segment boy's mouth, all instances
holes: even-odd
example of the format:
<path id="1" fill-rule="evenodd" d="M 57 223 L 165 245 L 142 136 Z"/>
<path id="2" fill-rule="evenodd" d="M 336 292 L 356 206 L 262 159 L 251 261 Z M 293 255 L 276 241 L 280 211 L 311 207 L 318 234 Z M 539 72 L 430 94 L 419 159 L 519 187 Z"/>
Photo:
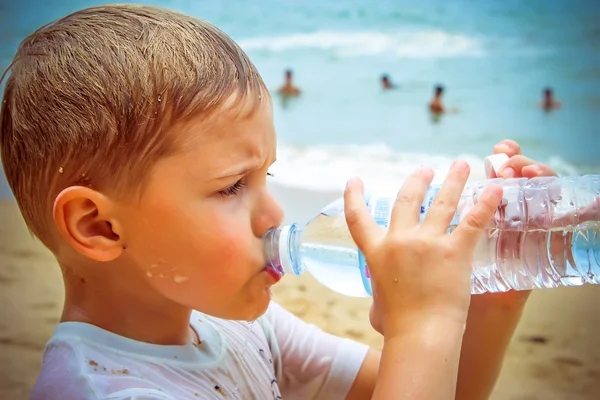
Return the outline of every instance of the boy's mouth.
<path id="1" fill-rule="evenodd" d="M 276 283 L 282 278 L 284 274 L 283 271 L 280 271 L 276 269 L 276 267 L 270 265 L 266 265 L 263 271 L 267 273 L 275 282 Z"/>

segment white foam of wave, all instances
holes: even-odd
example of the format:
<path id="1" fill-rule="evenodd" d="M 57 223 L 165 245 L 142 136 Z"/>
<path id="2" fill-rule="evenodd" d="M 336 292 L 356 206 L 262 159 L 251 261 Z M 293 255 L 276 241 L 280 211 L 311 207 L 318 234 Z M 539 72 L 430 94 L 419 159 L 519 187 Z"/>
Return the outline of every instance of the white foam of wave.
<path id="1" fill-rule="evenodd" d="M 316 49 L 333 51 L 337 56 L 355 56 L 385 54 L 394 54 L 398 56 L 414 58 L 449 57 L 464 56 L 478 56 L 483 54 L 482 47 L 479 40 L 460 34 L 453 34 L 438 30 L 430 30 L 426 31 L 385 33 L 372 31 L 352 32 L 330 31 L 320 31 L 312 33 L 302 33 L 279 36 L 250 38 L 237 40 L 241 47 L 246 51 L 257 50 L 276 52 L 298 49 Z"/>
<path id="2" fill-rule="evenodd" d="M 485 179 L 484 161 L 482 157 L 470 154 L 446 155 L 432 155 L 423 153 L 397 152 L 382 143 L 365 146 L 352 145 L 338 146 L 323 145 L 307 147 L 298 147 L 281 144 L 278 148 L 277 161 L 270 170 L 274 175 L 274 182 L 281 185 L 315 191 L 342 191 L 348 179 L 358 175 L 365 183 L 368 190 L 384 193 L 395 193 L 405 179 L 420 166 L 431 167 L 435 172 L 434 183 L 441 183 L 446 176 L 452 163 L 457 159 L 464 159 L 471 167 L 470 181 Z M 577 175 L 577 170 L 557 157 L 545 161 L 561 175 Z"/>

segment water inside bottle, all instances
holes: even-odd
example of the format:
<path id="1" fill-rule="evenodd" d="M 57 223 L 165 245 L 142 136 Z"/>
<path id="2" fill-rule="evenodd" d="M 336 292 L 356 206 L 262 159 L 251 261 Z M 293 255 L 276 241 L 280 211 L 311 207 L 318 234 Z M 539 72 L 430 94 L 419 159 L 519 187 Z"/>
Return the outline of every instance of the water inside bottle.
<path id="1" fill-rule="evenodd" d="M 358 251 L 349 233 L 344 217 L 329 216 L 322 213 L 314 218 L 305 228 L 300 246 L 300 252 L 304 264 L 312 276 L 322 284 L 341 294 L 356 297 L 368 297 L 363 285 L 358 265 Z"/>

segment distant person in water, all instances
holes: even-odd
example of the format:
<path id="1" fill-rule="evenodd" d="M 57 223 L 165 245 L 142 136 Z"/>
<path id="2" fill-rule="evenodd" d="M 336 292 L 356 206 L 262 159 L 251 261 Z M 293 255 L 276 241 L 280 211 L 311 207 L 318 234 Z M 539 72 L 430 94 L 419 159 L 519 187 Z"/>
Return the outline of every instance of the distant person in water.
<path id="1" fill-rule="evenodd" d="M 552 88 L 549 87 L 544 89 L 543 94 L 543 99 L 541 103 L 540 102 L 540 107 L 546 111 L 550 111 L 556 109 L 561 108 L 561 103 L 554 98 L 554 93 Z"/>
<path id="2" fill-rule="evenodd" d="M 396 85 L 392 84 L 390 79 L 388 75 L 387 74 L 383 74 L 385 75 L 382 75 L 381 80 L 382 88 L 385 90 L 395 89 L 396 87 Z"/>
<path id="3" fill-rule="evenodd" d="M 285 82 L 283 86 L 278 90 L 278 93 L 283 95 L 286 96 L 297 96 L 300 94 L 300 90 L 293 84 L 292 79 L 292 70 L 287 69 L 285 73 Z"/>
<path id="4" fill-rule="evenodd" d="M 444 90 L 443 86 L 439 85 L 435 87 L 434 96 L 432 100 L 429 105 L 429 107 L 430 111 L 434 114 L 442 114 L 446 111 L 442 103 L 442 97 Z"/>
<path id="5" fill-rule="evenodd" d="M 434 90 L 434 96 L 429 104 L 429 108 L 432 120 L 432 122 L 436 123 L 440 122 L 441 118 L 443 114 L 453 113 L 457 113 L 459 108 L 453 107 L 449 109 L 445 108 L 442 102 L 442 96 L 445 90 L 443 86 L 437 85 Z"/>

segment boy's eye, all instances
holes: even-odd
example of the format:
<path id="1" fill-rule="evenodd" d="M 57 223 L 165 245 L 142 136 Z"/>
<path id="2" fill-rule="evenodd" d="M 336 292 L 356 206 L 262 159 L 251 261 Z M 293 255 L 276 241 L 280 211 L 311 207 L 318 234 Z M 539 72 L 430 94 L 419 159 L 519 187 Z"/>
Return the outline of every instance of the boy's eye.
<path id="1" fill-rule="evenodd" d="M 236 183 L 220 191 L 218 193 L 224 197 L 233 196 L 237 194 L 242 190 L 245 185 L 242 181 L 243 180 L 238 180 Z"/>
<path id="2" fill-rule="evenodd" d="M 218 192 L 221 196 L 225 197 L 232 196 L 237 194 L 245 187 L 245 183 L 240 179 L 234 184 Z M 267 176 L 272 177 L 275 175 L 267 171 Z"/>

